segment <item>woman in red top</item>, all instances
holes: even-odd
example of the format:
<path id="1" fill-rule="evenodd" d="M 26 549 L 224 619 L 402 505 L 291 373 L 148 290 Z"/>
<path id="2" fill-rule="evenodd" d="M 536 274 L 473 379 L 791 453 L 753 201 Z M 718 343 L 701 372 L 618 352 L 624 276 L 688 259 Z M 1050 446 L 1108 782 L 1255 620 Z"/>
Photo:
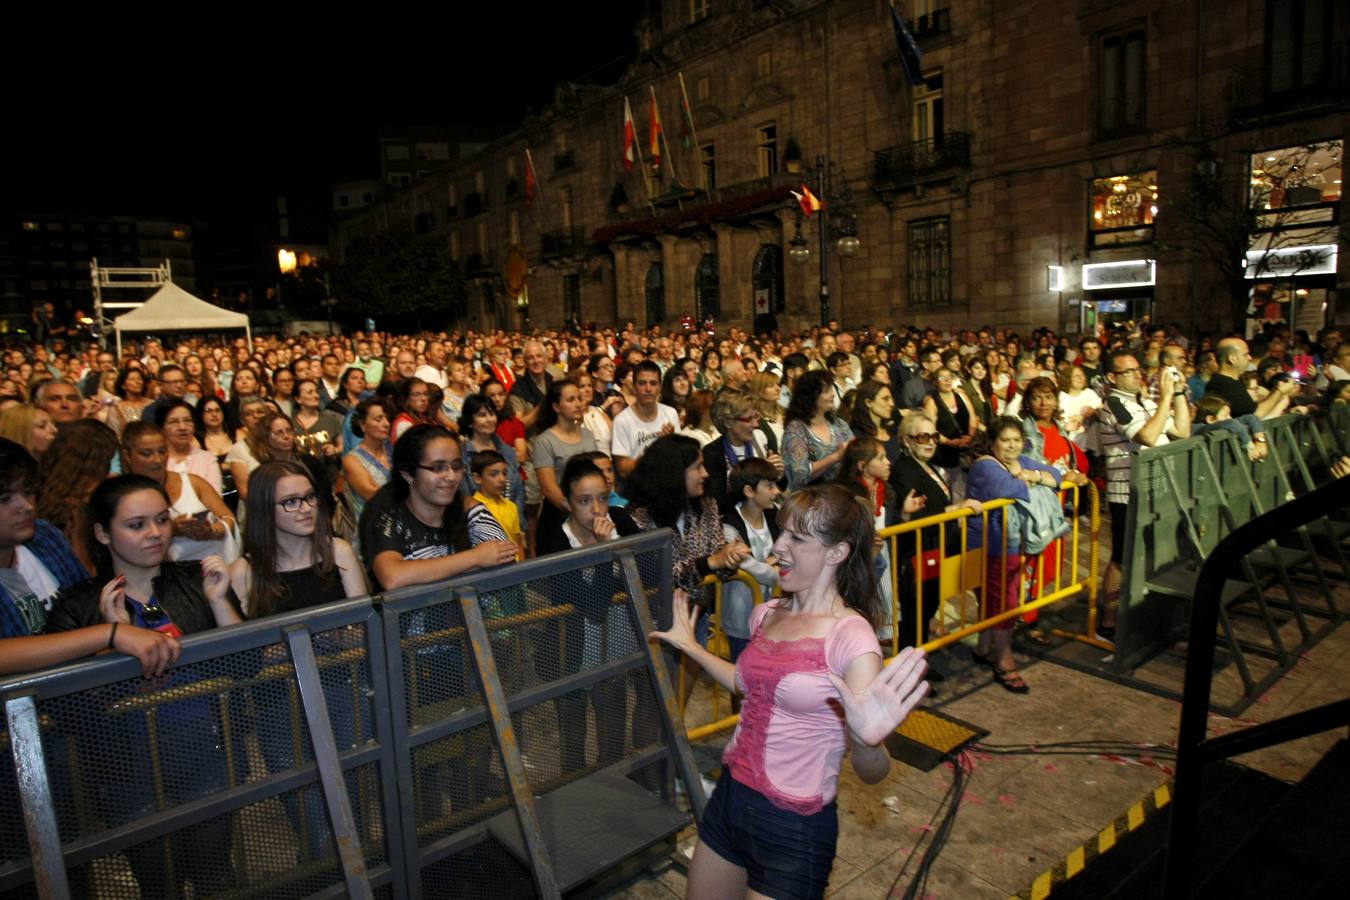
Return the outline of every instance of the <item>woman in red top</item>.
<path id="1" fill-rule="evenodd" d="M 1027 455 L 1052 466 L 1059 472 L 1063 485 L 1086 485 L 1088 462 L 1085 452 L 1066 437 L 1059 424 L 1059 391 L 1057 383 L 1049 377 L 1038 377 L 1029 382 L 1024 391 L 1022 410 L 1024 435 Z M 1042 595 L 1046 586 L 1054 591 L 1059 564 L 1061 541 L 1056 541 L 1049 546 L 1042 556 L 1043 566 L 1036 584 L 1036 595 Z M 1035 622 L 1034 612 L 1025 617 L 1028 622 Z"/>

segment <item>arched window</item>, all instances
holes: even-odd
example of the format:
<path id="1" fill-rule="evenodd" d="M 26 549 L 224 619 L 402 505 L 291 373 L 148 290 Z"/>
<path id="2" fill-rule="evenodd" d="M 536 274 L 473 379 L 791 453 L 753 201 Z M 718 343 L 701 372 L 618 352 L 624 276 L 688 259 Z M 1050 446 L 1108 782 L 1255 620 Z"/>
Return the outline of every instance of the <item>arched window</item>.
<path id="1" fill-rule="evenodd" d="M 720 317 L 720 292 L 717 254 L 707 253 L 702 256 L 698 264 L 695 275 L 695 313 L 697 321 L 701 323 L 709 318 L 716 319 Z"/>
<path id="2" fill-rule="evenodd" d="M 757 252 L 752 269 L 752 286 L 754 305 L 753 311 L 755 315 L 777 314 L 785 311 L 785 296 L 783 280 L 783 254 L 780 246 L 765 244 Z"/>
<path id="3" fill-rule="evenodd" d="M 654 262 L 649 265 L 646 276 L 645 283 L 646 317 L 648 326 L 664 322 L 666 317 L 663 266 L 662 262 Z"/>

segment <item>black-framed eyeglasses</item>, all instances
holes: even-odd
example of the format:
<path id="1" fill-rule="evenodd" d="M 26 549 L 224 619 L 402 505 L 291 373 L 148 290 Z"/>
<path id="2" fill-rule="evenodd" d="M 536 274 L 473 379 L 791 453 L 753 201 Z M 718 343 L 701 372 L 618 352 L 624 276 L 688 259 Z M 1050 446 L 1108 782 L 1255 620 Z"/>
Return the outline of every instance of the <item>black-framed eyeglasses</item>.
<path id="1" fill-rule="evenodd" d="M 464 471 L 465 466 L 462 460 L 455 460 L 450 462 L 438 462 L 432 465 L 417 464 L 418 468 L 432 473 L 438 476 L 443 476 L 451 472 L 459 473 Z"/>
<path id="2" fill-rule="evenodd" d="M 317 505 L 317 495 L 315 491 L 311 491 L 302 496 L 290 496 L 277 501 L 277 505 L 281 506 L 284 511 L 292 513 L 299 511 L 302 504 L 312 508 Z"/>
<path id="3" fill-rule="evenodd" d="M 910 437 L 915 443 L 924 444 L 934 443 L 937 439 L 937 434 L 932 432 L 927 433 L 920 433 L 911 435 Z"/>

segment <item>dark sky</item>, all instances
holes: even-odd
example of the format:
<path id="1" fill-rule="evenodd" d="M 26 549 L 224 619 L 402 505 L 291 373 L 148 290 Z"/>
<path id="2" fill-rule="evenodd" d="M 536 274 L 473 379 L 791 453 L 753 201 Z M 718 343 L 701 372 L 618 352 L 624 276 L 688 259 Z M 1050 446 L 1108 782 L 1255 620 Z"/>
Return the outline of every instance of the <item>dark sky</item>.
<path id="1" fill-rule="evenodd" d="M 207 221 L 218 235 L 241 228 L 252 214 L 250 196 L 378 174 L 376 138 L 380 124 L 462 125 L 507 131 L 519 123 L 524 107 L 542 108 L 559 80 L 614 82 L 635 51 L 633 28 L 644 0 L 599 5 L 581 18 L 567 5 L 502 3 L 436 8 L 384 6 L 362 8 L 363 20 L 333 22 L 320 28 L 264 18 L 261 9 L 194 7 L 196 16 L 239 12 L 257 19 L 168 25 L 127 24 L 89 22 L 82 37 L 53 27 L 53 23 L 31 23 L 29 44 L 16 40 L 3 108 L 7 137 L 0 141 L 0 211 L 73 212 L 181 217 Z"/>

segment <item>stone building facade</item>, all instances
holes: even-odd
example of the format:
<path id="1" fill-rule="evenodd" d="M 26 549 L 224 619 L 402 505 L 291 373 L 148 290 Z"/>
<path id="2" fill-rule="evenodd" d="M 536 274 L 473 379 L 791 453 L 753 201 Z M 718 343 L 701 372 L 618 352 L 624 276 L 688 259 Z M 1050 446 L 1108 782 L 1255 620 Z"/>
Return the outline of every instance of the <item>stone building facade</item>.
<path id="1" fill-rule="evenodd" d="M 676 323 L 685 315 L 745 326 L 767 312 L 785 329 L 820 320 L 820 217 L 800 221 L 792 191 L 805 182 L 830 205 L 829 314 L 849 327 L 904 324 L 1077 328 L 1096 319 L 1148 315 L 1193 329 L 1231 326 L 1241 315 L 1242 270 L 1231 271 L 1247 245 L 1266 249 L 1255 283 L 1269 296 L 1301 298 L 1300 321 L 1338 321 L 1350 278 L 1335 251 L 1348 237 L 1340 188 L 1341 154 L 1350 120 L 1350 16 L 1333 0 L 907 0 L 900 4 L 923 55 L 921 84 L 905 78 L 886 0 L 669 0 L 638 24 L 638 55 L 617 87 L 560 85 L 549 108 L 472 157 L 448 165 L 337 226 L 336 251 L 360 236 L 398 227 L 441 234 L 472 280 L 468 325 L 554 327 L 569 321 Z M 528 305 L 508 296 L 501 269 L 512 244 L 524 250 Z M 661 170 L 653 171 L 647 142 L 653 92 L 667 133 Z M 625 167 L 622 140 L 625 96 L 630 103 L 644 166 Z M 694 135 L 682 138 L 680 74 L 692 109 Z M 529 148 L 538 181 L 533 203 L 526 203 L 525 152 Z M 859 240 L 852 257 L 835 248 L 841 224 Z M 1324 248 L 1294 264 L 1301 242 Z M 805 265 L 792 264 L 794 245 L 811 249 Z M 816 158 L 826 159 L 826 179 L 816 177 Z M 789 172 L 798 149 L 806 171 Z"/>

